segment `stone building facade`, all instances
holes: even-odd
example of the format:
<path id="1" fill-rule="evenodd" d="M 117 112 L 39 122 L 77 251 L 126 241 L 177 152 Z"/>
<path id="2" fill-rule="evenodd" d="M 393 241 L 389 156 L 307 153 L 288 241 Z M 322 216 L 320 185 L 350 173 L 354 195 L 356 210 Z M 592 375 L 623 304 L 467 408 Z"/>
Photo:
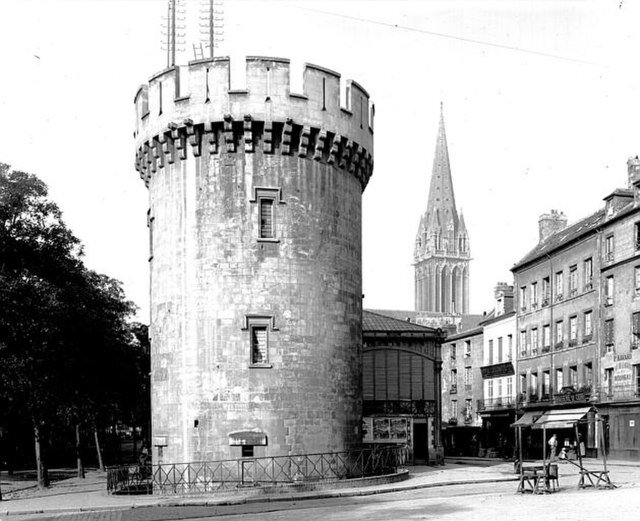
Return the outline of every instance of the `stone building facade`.
<path id="1" fill-rule="evenodd" d="M 477 401 L 477 410 L 482 419 L 482 431 L 480 440 L 483 446 L 494 455 L 509 457 L 513 454 L 513 433 L 510 425 L 515 421 L 516 388 L 515 375 L 515 354 L 516 320 L 513 302 L 513 286 L 505 283 L 498 283 L 494 291 L 496 306 L 489 316 L 480 324 L 483 328 L 483 363 L 481 367 L 481 373 L 483 381 L 483 397 Z"/>
<path id="2" fill-rule="evenodd" d="M 410 449 L 410 459 L 415 463 L 443 463 L 443 453 L 440 438 L 441 353 L 442 331 L 365 310 L 363 314 L 363 440 L 365 444 L 404 444 Z"/>
<path id="3" fill-rule="evenodd" d="M 636 157 L 628 161 L 629 189 L 617 190 L 605 199 L 607 220 L 602 227 L 599 253 L 600 259 L 600 283 L 602 298 L 600 305 L 600 328 L 602 332 L 599 347 L 600 361 L 598 373 L 601 382 L 597 409 L 606 421 L 605 439 L 608 443 L 609 454 L 620 459 L 640 460 L 640 230 L 640 160 Z"/>
<path id="4" fill-rule="evenodd" d="M 483 363 L 483 327 L 476 324 L 473 328 L 447 337 L 442 347 L 442 409 L 443 443 L 446 455 L 478 456 L 480 445 L 480 431 L 482 427 L 482 418 L 477 409 L 478 401 L 483 399 L 483 382 L 481 370 Z"/>
<path id="5" fill-rule="evenodd" d="M 373 109 L 366 91 L 354 81 L 346 81 L 346 107 L 340 104 L 340 74 L 308 63 L 304 68 L 303 93 L 291 92 L 288 59 L 252 57 L 246 60 L 246 89 L 230 90 L 230 64 L 227 58 L 195 61 L 184 67 L 171 67 L 153 76 L 136 94 L 136 166 L 149 190 L 151 253 L 152 444 L 154 462 L 176 462 L 337 451 L 361 444 L 362 395 L 361 198 L 373 169 Z"/>
<path id="6" fill-rule="evenodd" d="M 469 273 L 470 251 L 469 238 L 463 216 L 458 214 L 453 188 L 449 157 L 442 106 L 426 212 L 421 217 L 415 242 L 414 258 L 415 276 L 415 308 L 420 314 L 427 325 L 441 325 L 445 323 L 452 323 L 454 315 L 469 314 Z"/>
<path id="7" fill-rule="evenodd" d="M 612 457 L 640 460 L 640 355 L 637 350 L 640 327 L 640 160 L 633 158 L 628 161 L 629 187 L 615 191 L 606 197 L 604 208 L 568 227 L 564 216 L 556 211 L 540 217 L 540 243 L 512 268 L 518 293 L 517 315 L 518 349 L 517 373 L 519 414 L 531 410 L 533 420 L 547 410 L 595 405 L 580 427 L 588 454 L 597 454 L 600 425 L 604 425 L 605 448 Z M 524 448 L 541 454 L 540 441 L 533 439 L 531 447 Z M 605 420 L 602 424 L 593 421 L 595 413 Z M 561 436 L 574 436 L 568 431 L 557 433 Z"/>

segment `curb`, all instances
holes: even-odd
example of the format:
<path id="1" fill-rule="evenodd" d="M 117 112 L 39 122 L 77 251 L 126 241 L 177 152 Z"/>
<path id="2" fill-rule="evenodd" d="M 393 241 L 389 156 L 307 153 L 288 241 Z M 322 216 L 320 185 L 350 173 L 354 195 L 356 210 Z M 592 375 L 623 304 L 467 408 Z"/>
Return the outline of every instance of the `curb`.
<path id="1" fill-rule="evenodd" d="M 166 502 L 159 501 L 154 503 L 87 507 L 78 507 L 42 509 L 0 511 L 0 515 L 5 516 L 73 513 L 90 512 L 119 511 L 155 507 L 191 507 L 214 506 L 234 506 L 247 504 L 272 503 L 320 499 L 370 496 L 375 495 L 413 490 L 451 486 L 518 481 L 518 477 L 506 477 L 504 478 L 449 481 L 400 486 L 371 490 L 348 490 L 342 491 L 336 490 L 316 493 L 312 492 L 305 492 L 294 495 L 285 494 L 276 496 L 258 496 L 201 501 L 195 500 L 172 501 Z"/>

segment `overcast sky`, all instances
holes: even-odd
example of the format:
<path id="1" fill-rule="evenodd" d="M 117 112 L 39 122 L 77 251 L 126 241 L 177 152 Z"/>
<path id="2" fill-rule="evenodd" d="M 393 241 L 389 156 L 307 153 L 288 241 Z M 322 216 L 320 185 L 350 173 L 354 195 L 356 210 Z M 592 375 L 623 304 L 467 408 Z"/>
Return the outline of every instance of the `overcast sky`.
<path id="1" fill-rule="evenodd" d="M 225 38 L 218 53 L 236 58 L 249 54 L 292 58 L 294 67 L 306 61 L 334 69 L 364 85 L 376 105 L 374 175 L 363 196 L 363 267 L 365 306 L 371 308 L 413 309 L 413 247 L 419 219 L 425 209 L 441 100 L 444 106 L 456 201 L 465 216 L 471 243 L 471 312 L 481 312 L 492 307 L 492 288 L 497 281 L 511 281 L 510 267 L 537 243 L 537 216 L 553 208 L 565 211 L 571 222 L 596 211 L 609 191 L 626 185 L 626 158 L 640 153 L 640 59 L 640 2 L 620 1 L 392 1 L 225 1 Z M 148 286 L 147 191 L 134 168 L 133 97 L 139 85 L 167 64 L 161 46 L 161 18 L 167 8 L 165 0 L 0 1 L 0 160 L 42 177 L 70 227 L 85 245 L 87 265 L 123 281 L 128 296 L 140 307 L 139 319 L 148 320 Z M 186 2 L 191 20 L 185 51 L 191 49 L 199 2 Z M 180 56 L 183 64 L 193 56 L 187 51 Z"/>

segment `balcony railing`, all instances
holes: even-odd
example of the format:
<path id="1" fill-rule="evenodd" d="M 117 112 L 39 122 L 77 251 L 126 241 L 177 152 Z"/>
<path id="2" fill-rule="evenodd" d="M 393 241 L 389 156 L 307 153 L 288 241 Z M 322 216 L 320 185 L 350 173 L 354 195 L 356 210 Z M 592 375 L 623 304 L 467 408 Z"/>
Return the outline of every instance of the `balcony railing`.
<path id="1" fill-rule="evenodd" d="M 512 397 L 502 397 L 498 398 L 494 398 L 480 399 L 477 402 L 477 407 L 478 411 L 485 411 L 502 409 L 506 409 L 515 407 L 516 400 Z"/>
<path id="2" fill-rule="evenodd" d="M 452 385 L 450 388 L 450 394 L 456 394 L 457 392 L 457 385 Z"/>
<path id="3" fill-rule="evenodd" d="M 170 464 L 134 465 L 107 468 L 107 491 L 113 494 L 146 494 L 154 493 L 175 495 L 222 493 L 244 486 L 278 486 L 323 481 L 334 481 L 343 479 L 390 474 L 406 464 L 408 453 L 405 447 L 385 447 L 344 452 L 241 459 Z"/>

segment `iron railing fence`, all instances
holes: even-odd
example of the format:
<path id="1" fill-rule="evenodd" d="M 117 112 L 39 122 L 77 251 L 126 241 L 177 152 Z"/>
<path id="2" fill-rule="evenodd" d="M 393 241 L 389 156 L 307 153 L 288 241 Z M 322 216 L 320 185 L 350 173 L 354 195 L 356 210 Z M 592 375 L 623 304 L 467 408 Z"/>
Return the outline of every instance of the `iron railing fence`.
<path id="1" fill-rule="evenodd" d="M 289 484 L 300 484 L 389 474 L 397 472 L 408 461 L 408 449 L 404 447 L 380 447 L 341 452 L 271 457 L 169 464 L 135 465 L 111 467 L 107 468 L 107 490 L 113 494 L 202 494 L 234 489 L 246 486 L 275 486 Z"/>

